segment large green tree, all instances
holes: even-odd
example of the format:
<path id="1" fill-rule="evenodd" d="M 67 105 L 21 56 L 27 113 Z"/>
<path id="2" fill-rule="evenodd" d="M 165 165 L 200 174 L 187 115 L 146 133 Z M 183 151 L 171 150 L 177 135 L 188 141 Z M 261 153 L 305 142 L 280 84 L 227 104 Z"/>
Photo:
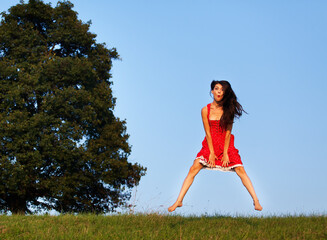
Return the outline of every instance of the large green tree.
<path id="1" fill-rule="evenodd" d="M 100 213 L 112 211 L 129 200 L 132 187 L 138 184 L 146 169 L 138 164 L 127 162 L 132 147 L 128 144 L 125 122 L 114 116 L 115 99 L 112 95 L 110 73 L 113 59 L 120 58 L 115 48 L 109 49 L 103 44 L 96 43 L 96 35 L 89 32 L 90 23 L 84 23 L 77 18 L 77 13 L 72 10 L 73 4 L 67 1 L 60 2 L 54 7 L 39 0 L 31 0 L 27 3 L 21 2 L 2 14 L 0 29 L 0 212 L 25 213 L 48 209 L 52 209 L 62 212 L 91 212 Z"/>

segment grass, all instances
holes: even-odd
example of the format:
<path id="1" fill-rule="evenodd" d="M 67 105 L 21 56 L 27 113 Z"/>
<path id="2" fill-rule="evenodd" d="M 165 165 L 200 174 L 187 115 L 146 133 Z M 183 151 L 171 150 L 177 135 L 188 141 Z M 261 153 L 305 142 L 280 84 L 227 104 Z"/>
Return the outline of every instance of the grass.
<path id="1" fill-rule="evenodd" d="M 220 239 L 327 239 L 327 216 L 309 216 L 261 217 L 263 218 L 253 217 L 209 216 L 192 216 L 188 217 L 172 215 L 146 214 L 130 214 L 106 216 L 89 214 L 79 215 L 64 214 L 57 216 L 44 215 L 40 216 L 35 215 L 29 216 L 14 215 L 12 216 L 0 215 L 0 239 L 48 239 L 46 240 L 56 239 L 122 239 Z"/>

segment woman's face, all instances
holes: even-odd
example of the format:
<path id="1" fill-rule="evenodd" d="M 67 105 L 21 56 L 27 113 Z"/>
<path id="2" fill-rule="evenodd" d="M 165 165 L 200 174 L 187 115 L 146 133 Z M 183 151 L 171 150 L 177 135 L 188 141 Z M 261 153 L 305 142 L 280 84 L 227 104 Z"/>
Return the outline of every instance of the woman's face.
<path id="1" fill-rule="evenodd" d="M 222 85 L 218 83 L 219 84 L 216 84 L 214 88 L 211 92 L 213 95 L 215 101 L 217 101 L 217 102 L 222 100 L 223 98 L 223 94 L 224 94 Z"/>

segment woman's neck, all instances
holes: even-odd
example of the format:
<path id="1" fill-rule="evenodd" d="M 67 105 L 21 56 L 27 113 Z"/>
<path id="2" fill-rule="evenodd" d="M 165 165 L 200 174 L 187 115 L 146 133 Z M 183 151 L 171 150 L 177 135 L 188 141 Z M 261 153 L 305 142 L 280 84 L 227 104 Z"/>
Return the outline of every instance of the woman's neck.
<path id="1" fill-rule="evenodd" d="M 213 107 L 218 108 L 222 108 L 222 104 L 221 103 L 214 100 L 212 103 Z"/>

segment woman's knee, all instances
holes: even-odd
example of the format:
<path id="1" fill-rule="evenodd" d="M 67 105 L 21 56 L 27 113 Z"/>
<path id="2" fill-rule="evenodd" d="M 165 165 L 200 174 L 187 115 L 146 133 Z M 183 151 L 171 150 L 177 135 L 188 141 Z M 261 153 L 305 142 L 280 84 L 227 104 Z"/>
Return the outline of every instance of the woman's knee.
<path id="1" fill-rule="evenodd" d="M 196 167 L 197 166 L 192 165 L 190 168 L 189 172 L 192 173 L 196 173 L 198 171 Z"/>
<path id="2" fill-rule="evenodd" d="M 246 175 L 246 171 L 245 171 L 244 167 L 236 167 L 235 169 L 235 173 L 236 172 L 238 176 L 242 176 Z"/>

